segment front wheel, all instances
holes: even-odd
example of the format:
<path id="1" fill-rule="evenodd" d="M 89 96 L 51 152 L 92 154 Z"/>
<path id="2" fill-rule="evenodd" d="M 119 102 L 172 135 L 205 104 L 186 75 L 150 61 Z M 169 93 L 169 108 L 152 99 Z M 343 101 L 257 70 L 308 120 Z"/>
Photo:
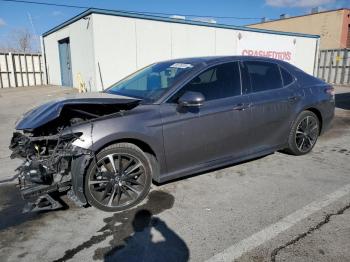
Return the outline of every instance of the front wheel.
<path id="1" fill-rule="evenodd" d="M 299 115 L 294 123 L 289 135 L 287 152 L 296 155 L 303 155 L 309 153 L 313 148 L 316 143 L 318 136 L 320 132 L 320 125 L 318 117 L 314 113 L 310 111 L 303 111 Z"/>
<path id="2" fill-rule="evenodd" d="M 144 152 L 135 145 L 127 143 L 119 143 L 107 147 L 96 155 L 96 159 L 92 161 L 87 171 L 84 184 L 86 197 L 89 203 L 93 206 L 104 211 L 114 212 L 118 211 L 122 211 L 134 206 L 141 202 L 147 195 L 150 189 L 152 177 L 150 164 Z"/>

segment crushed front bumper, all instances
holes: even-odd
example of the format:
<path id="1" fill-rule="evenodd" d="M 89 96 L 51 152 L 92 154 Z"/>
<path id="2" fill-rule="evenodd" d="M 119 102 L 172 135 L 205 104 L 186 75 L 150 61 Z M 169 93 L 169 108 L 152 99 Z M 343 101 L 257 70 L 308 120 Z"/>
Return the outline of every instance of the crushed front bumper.
<path id="1" fill-rule="evenodd" d="M 10 148 L 13 152 L 11 157 L 24 159 L 23 163 L 16 170 L 18 173 L 18 184 L 22 198 L 28 202 L 24 209 L 24 212 L 58 209 L 62 207 L 59 201 L 55 200 L 61 193 L 68 192 L 68 196 L 76 205 L 81 207 L 87 204 L 84 194 L 84 175 L 87 167 L 93 157 L 93 153 L 89 150 L 72 145 L 73 139 L 65 139 L 59 136 L 45 137 L 41 139 L 38 137 L 29 137 L 25 134 L 15 133 L 11 143 Z M 48 149 L 44 141 L 51 139 L 55 141 L 50 143 L 52 148 Z M 39 144 L 35 141 L 41 141 Z M 52 143 L 56 143 L 53 147 Z"/>

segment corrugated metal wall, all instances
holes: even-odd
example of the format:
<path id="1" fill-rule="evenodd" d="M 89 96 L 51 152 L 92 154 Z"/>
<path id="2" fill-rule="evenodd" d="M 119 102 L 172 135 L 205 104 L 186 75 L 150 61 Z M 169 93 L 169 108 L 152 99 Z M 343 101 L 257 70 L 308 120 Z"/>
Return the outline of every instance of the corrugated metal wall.
<path id="1" fill-rule="evenodd" d="M 330 49 L 328 50 L 321 50 L 319 58 L 319 65 L 318 69 L 317 76 L 327 82 L 333 84 L 347 85 L 350 84 L 350 49 Z"/>
<path id="2" fill-rule="evenodd" d="M 0 53 L 0 88 L 4 88 L 24 86 L 42 85 L 45 84 L 44 75 L 44 66 L 42 62 L 41 54 L 35 53 Z"/>

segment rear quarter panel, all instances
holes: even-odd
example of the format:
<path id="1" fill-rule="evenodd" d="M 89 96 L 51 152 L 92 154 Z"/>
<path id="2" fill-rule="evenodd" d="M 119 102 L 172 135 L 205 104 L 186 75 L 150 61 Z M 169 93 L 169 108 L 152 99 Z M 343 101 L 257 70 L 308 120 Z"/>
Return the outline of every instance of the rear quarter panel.
<path id="1" fill-rule="evenodd" d="M 331 86 L 329 84 L 298 69 L 293 68 L 293 72 L 297 79 L 299 87 L 303 94 L 303 98 L 297 109 L 297 114 L 305 110 L 310 109 L 317 113 L 319 118 L 321 119 L 321 134 L 328 129 L 332 120 L 334 116 L 335 104 L 334 96 L 327 94 L 325 90 Z"/>

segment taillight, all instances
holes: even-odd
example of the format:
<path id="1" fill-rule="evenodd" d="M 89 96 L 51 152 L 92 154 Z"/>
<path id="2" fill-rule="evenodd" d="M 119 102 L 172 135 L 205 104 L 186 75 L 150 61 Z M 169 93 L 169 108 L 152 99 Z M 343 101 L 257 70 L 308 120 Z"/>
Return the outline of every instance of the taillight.
<path id="1" fill-rule="evenodd" d="M 335 96 L 335 90 L 333 86 L 329 86 L 325 89 L 325 93 L 326 93 L 332 96 Z"/>

